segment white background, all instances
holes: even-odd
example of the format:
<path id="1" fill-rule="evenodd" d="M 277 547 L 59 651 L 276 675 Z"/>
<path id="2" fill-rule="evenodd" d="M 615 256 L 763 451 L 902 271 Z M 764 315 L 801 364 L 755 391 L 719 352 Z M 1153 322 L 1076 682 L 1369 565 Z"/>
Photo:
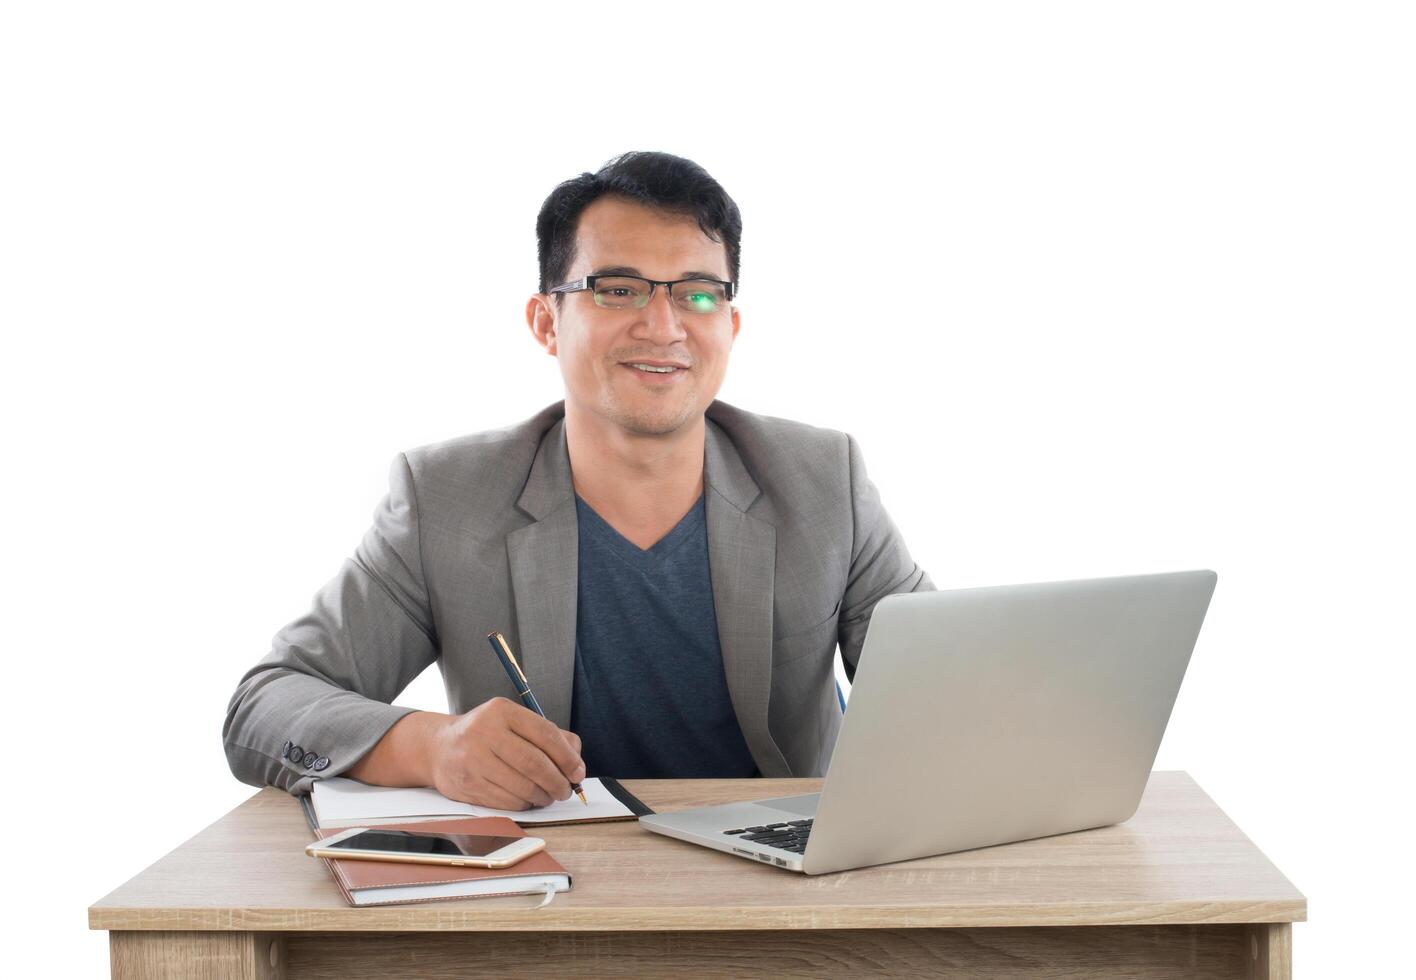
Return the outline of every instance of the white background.
<path id="1" fill-rule="evenodd" d="M 249 795 L 228 773 L 218 735 L 231 689 L 362 537 L 398 450 L 519 420 L 560 396 L 559 372 L 526 331 L 522 309 L 536 282 L 534 214 L 553 185 L 626 149 L 662 149 L 698 160 L 743 208 L 742 328 L 721 397 L 742 407 L 854 432 L 889 510 L 940 588 L 1212 566 L 1221 580 L 1155 767 L 1187 770 L 1309 899 L 1311 921 L 1295 928 L 1296 977 L 1378 976 L 1407 927 L 1413 520 L 1411 355 L 1416 219 L 1412 18 L 1395 3 L 984 4 L 923 13 L 915 4 L 785 5 L 537 4 L 522 15 L 470 4 L 7 4 L 0 18 L 0 314 L 3 318 L 5 773 L 8 957 L 42 951 L 49 973 L 102 974 L 107 936 L 86 931 L 86 907 Z M 47 857 L 37 830 L 106 833 L 77 859 Z M 404 695 L 419 706 L 445 707 L 435 670 Z"/>

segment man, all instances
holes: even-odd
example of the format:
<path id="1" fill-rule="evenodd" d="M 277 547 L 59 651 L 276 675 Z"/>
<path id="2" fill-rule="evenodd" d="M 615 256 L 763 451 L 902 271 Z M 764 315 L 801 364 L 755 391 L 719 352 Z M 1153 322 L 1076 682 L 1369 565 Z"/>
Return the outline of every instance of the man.
<path id="1" fill-rule="evenodd" d="M 886 595 L 934 588 L 881 506 L 854 441 L 846 434 L 752 414 L 715 401 L 741 321 L 735 306 L 741 222 L 737 205 L 705 171 L 688 160 L 660 153 L 630 153 L 556 187 L 537 217 L 540 287 L 525 308 L 531 334 L 560 365 L 566 398 L 519 425 L 410 450 L 393 462 L 390 491 L 353 558 L 316 597 L 311 611 L 276 634 L 271 653 L 243 677 L 230 703 L 223 734 L 231 769 L 243 781 L 305 793 L 316 779 L 345 774 L 377 785 L 430 785 L 452 798 L 508 810 L 569 798 L 571 782 L 591 777 L 815 776 L 825 772 L 841 721 L 832 668 L 836 644 L 853 675 L 873 606 Z M 414 711 L 388 703 L 432 661 L 438 660 L 455 714 Z M 492 629 L 506 633 L 548 718 L 524 708 L 485 638 Z"/>

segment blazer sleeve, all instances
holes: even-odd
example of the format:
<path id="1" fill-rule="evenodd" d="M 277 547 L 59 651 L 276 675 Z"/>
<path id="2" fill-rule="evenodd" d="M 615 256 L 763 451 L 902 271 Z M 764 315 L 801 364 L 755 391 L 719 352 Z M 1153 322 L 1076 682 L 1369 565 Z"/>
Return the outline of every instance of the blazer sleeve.
<path id="1" fill-rule="evenodd" d="M 855 439 L 847 435 L 853 529 L 851 560 L 838 628 L 838 639 L 846 674 L 852 681 L 874 607 L 883 597 L 894 594 L 936 590 L 927 573 L 911 557 L 901 534 L 884 509 L 877 490 L 866 474 L 863 457 Z"/>
<path id="2" fill-rule="evenodd" d="M 400 454 L 390 467 L 390 491 L 374 512 L 373 523 L 352 556 L 316 595 L 309 611 L 276 633 L 270 653 L 243 676 L 229 704 L 223 729 L 224 747 L 233 775 L 251 785 L 271 785 L 296 794 L 307 793 L 316 779 L 339 775 L 360 760 L 400 718 L 416 709 L 389 704 L 437 656 L 438 646 L 422 563 L 418 509 L 412 470 L 405 454 Z"/>

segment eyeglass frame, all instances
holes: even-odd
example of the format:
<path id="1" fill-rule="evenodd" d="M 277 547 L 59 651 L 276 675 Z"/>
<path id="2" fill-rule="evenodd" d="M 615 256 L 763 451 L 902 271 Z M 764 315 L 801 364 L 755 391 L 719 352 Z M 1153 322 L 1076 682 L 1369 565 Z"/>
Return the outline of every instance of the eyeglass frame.
<path id="1" fill-rule="evenodd" d="M 577 280 L 569 281 L 550 288 L 548 292 L 554 294 L 561 294 L 582 291 L 593 291 L 596 281 L 604 279 L 633 279 L 649 283 L 651 289 L 643 306 L 611 307 L 598 306 L 605 309 L 643 309 L 652 301 L 656 288 L 661 285 L 668 287 L 668 294 L 672 303 L 672 287 L 678 283 L 689 282 L 710 282 L 724 287 L 725 298 L 730 304 L 733 299 L 736 291 L 734 283 L 704 276 L 696 276 L 670 281 L 654 280 L 646 277 L 629 274 L 610 273 L 588 275 Z"/>

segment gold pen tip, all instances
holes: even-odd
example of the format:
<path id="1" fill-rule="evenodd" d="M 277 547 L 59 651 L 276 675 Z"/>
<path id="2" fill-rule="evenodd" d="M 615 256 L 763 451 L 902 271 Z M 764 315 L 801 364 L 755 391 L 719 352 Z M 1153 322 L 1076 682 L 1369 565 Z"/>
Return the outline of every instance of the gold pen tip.
<path id="1" fill-rule="evenodd" d="M 583 791 L 577 790 L 577 795 L 581 801 L 584 805 L 588 806 L 588 802 Z"/>

